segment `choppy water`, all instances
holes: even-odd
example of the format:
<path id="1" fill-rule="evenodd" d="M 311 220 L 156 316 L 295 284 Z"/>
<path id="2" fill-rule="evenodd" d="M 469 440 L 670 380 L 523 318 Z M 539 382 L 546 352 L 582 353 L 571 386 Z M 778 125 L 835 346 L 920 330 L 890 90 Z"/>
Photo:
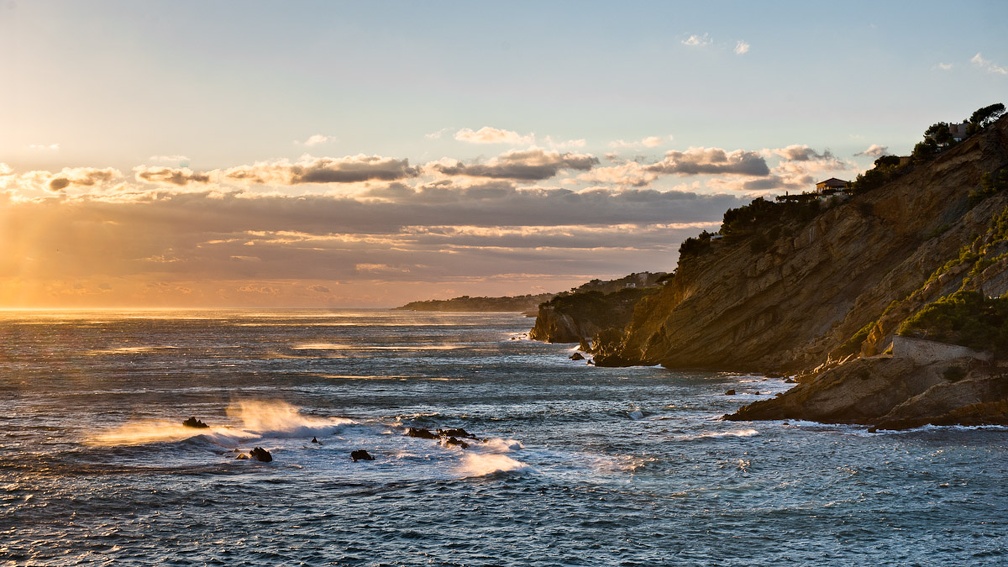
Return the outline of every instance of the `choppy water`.
<path id="1" fill-rule="evenodd" d="M 781 381 L 745 375 L 673 372 L 658 368 L 602 369 L 569 360 L 568 346 L 534 343 L 523 338 L 532 321 L 521 316 L 299 311 L 295 312 L 2 314 L 0 318 L 0 559 L 11 564 L 132 564 L 539 565 L 769 565 L 794 564 L 879 565 L 1008 565 L 1008 428 L 928 428 L 902 433 L 867 434 L 863 429 L 790 422 L 736 423 L 717 420 L 743 403 L 787 389 Z M 406 427 L 463 428 L 482 439 L 463 449 L 404 435 Z M 272 463 L 235 459 L 255 446 L 271 451 Z M 209 429 L 183 428 L 181 422 L 192 415 L 212 425 Z M 349 454 L 365 448 L 376 460 L 353 462 Z"/>

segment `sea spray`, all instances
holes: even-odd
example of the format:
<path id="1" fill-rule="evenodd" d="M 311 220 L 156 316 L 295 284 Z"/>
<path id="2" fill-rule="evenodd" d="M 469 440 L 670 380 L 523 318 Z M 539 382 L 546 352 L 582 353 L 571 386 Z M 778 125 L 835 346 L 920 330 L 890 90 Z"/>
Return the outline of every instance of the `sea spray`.
<path id="1" fill-rule="evenodd" d="M 310 416 L 302 414 L 297 407 L 282 401 L 245 400 L 232 403 L 226 410 L 228 417 L 241 422 L 240 428 L 246 432 L 274 436 L 309 436 L 333 430 L 339 426 L 353 423 L 353 420 L 343 418 Z"/>
<path id="2" fill-rule="evenodd" d="M 490 454 L 466 453 L 463 457 L 458 469 L 462 477 L 478 477 L 500 472 L 508 472 L 526 468 L 526 464 L 502 454 Z"/>

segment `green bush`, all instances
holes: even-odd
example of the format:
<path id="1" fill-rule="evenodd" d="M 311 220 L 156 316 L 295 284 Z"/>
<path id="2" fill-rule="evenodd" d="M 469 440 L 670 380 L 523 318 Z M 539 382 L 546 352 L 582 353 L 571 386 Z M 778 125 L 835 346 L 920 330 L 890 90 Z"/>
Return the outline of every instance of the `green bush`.
<path id="1" fill-rule="evenodd" d="M 899 335 L 916 337 L 965 346 L 978 350 L 989 351 L 999 355 L 1008 354 L 1008 298 L 988 298 L 980 292 L 960 290 L 926 306 L 904 322 L 897 331 Z"/>

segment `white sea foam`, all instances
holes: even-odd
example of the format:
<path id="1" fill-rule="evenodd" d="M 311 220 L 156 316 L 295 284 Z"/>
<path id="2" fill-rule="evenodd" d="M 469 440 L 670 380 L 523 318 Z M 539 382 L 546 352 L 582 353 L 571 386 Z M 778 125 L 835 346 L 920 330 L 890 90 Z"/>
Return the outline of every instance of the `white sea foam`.
<path id="1" fill-rule="evenodd" d="M 690 435 L 683 435 L 677 436 L 677 440 L 684 441 L 715 438 L 734 437 L 744 438 L 757 435 L 760 433 L 755 429 L 749 428 L 747 429 L 743 429 L 727 431 L 713 431 Z"/>
<path id="2" fill-rule="evenodd" d="M 506 472 L 523 469 L 528 466 L 526 464 L 502 454 L 489 454 L 467 453 L 463 458 L 458 470 L 462 476 L 467 477 L 483 476 L 499 472 Z"/>
<path id="3" fill-rule="evenodd" d="M 519 441 L 512 439 L 491 438 L 486 440 L 483 445 L 487 450 L 496 453 L 502 453 L 524 449 L 523 444 Z"/>

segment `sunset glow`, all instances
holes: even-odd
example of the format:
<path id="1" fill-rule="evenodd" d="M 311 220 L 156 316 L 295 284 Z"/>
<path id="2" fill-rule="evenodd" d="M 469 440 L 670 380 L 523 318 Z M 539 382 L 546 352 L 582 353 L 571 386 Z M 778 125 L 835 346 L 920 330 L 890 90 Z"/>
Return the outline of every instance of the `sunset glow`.
<path id="1" fill-rule="evenodd" d="M 912 19 L 901 4 L 847 3 L 837 6 L 727 4 L 735 16 L 721 19 L 722 9 L 665 3 L 603 4 L 352 2 L 317 3 L 10 2 L 0 8 L 0 192 L 0 307 L 227 307 L 396 306 L 416 299 L 559 292 L 594 278 L 673 269 L 681 240 L 719 226 L 723 212 L 759 196 L 801 192 L 827 177 L 853 178 L 882 153 L 907 154 L 930 121 L 1001 100 L 1008 84 L 1005 3 L 915 3 Z"/>

